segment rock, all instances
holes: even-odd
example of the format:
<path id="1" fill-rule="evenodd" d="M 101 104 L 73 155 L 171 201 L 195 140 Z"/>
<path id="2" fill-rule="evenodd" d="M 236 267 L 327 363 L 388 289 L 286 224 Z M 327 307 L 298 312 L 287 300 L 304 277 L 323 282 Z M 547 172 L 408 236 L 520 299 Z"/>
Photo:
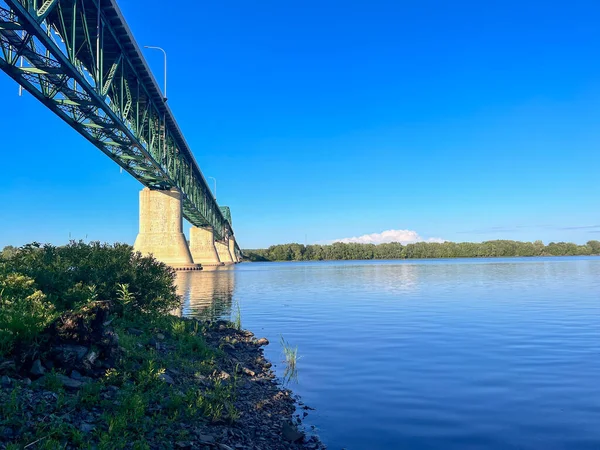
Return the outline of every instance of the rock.
<path id="1" fill-rule="evenodd" d="M 206 444 L 211 444 L 215 442 L 215 440 L 214 436 L 210 435 L 201 434 L 197 436 L 197 438 L 201 443 Z"/>
<path id="2" fill-rule="evenodd" d="M 57 374 L 56 377 L 64 387 L 68 389 L 75 390 L 80 388 L 84 385 L 81 381 L 75 380 L 66 376 L 61 374 Z"/>
<path id="3" fill-rule="evenodd" d="M 158 378 L 171 385 L 175 383 L 174 379 L 169 375 L 165 373 L 158 375 Z"/>
<path id="4" fill-rule="evenodd" d="M 79 427 L 82 432 L 87 434 L 95 430 L 97 428 L 93 425 L 88 423 L 83 422 L 85 423 L 81 423 Z"/>
<path id="5" fill-rule="evenodd" d="M 218 379 L 225 381 L 230 379 L 230 374 L 224 371 L 222 371 L 215 377 Z"/>
<path id="6" fill-rule="evenodd" d="M 282 434 L 285 439 L 291 442 L 296 442 L 301 440 L 304 438 L 304 434 L 299 431 L 294 425 L 286 421 L 282 425 Z"/>
<path id="7" fill-rule="evenodd" d="M 141 336 L 143 333 L 143 331 L 135 328 L 130 328 L 126 330 L 128 331 L 127 332 L 132 335 L 137 336 Z"/>
<path id="8" fill-rule="evenodd" d="M 27 386 L 31 385 L 32 381 L 30 378 L 24 378 L 22 381 L 25 386 Z"/>
<path id="9" fill-rule="evenodd" d="M 173 375 L 176 376 L 182 375 L 180 371 L 176 369 L 168 368 L 167 371 L 168 372 Z"/>
<path id="10" fill-rule="evenodd" d="M 244 373 L 249 376 L 253 377 L 255 376 L 255 372 L 245 367 L 242 368 L 243 373 Z"/>
<path id="11" fill-rule="evenodd" d="M 3 387 L 7 387 L 11 386 L 12 382 L 12 379 L 9 377 L 5 375 L 1 377 L 0 378 L 0 383 Z"/>
<path id="12" fill-rule="evenodd" d="M 55 361 L 59 362 L 63 366 L 68 366 L 78 362 L 82 361 L 84 357 L 88 354 L 89 348 L 81 345 L 64 344 L 54 347 L 51 352 L 53 354 Z"/>
<path id="13" fill-rule="evenodd" d="M 2 361 L 0 364 L 0 373 L 12 373 L 16 371 L 16 367 L 15 362 L 11 360 L 6 360 L 8 361 Z"/>
<path id="14" fill-rule="evenodd" d="M 41 362 L 38 358 L 33 363 L 31 369 L 30 368 L 30 373 L 35 376 L 42 376 L 45 372 L 46 371 Z"/>
<path id="15" fill-rule="evenodd" d="M 269 343 L 268 339 L 264 338 L 261 338 L 255 341 L 256 346 L 257 345 L 260 346 L 264 346 L 269 345 Z"/>
<path id="16" fill-rule="evenodd" d="M 162 341 L 163 340 L 165 339 L 165 335 L 161 333 L 157 333 L 156 336 L 157 339 Z"/>
<path id="17" fill-rule="evenodd" d="M 176 442 L 176 447 L 179 448 L 191 448 L 192 446 L 190 442 L 181 441 L 177 441 L 179 442 Z"/>
<path id="18" fill-rule="evenodd" d="M 235 346 L 230 343 L 226 343 L 222 344 L 222 349 L 228 353 L 233 353 L 236 351 Z"/>
<path id="19" fill-rule="evenodd" d="M 89 370 L 93 367 L 98 357 L 98 355 L 95 351 L 91 350 L 85 357 L 84 364 L 85 368 Z"/>
<path id="20" fill-rule="evenodd" d="M 79 371 L 75 370 L 72 370 L 71 374 L 71 378 L 80 381 L 82 381 L 82 375 Z"/>

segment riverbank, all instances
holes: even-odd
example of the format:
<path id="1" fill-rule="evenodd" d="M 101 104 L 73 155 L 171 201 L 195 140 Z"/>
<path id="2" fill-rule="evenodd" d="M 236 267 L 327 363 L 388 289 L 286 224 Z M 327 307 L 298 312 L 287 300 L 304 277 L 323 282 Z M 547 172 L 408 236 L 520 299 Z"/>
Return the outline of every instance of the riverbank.
<path id="1" fill-rule="evenodd" d="M 292 392 L 280 386 L 263 354 L 262 346 L 267 345 L 266 339 L 256 339 L 250 331 L 238 330 L 229 321 L 203 322 L 173 317 L 141 317 L 135 320 L 113 317 L 105 301 L 85 307 L 83 312 L 65 314 L 43 334 L 47 344 L 23 358 L 8 358 L 0 361 L 0 449 L 35 448 L 163 449 L 167 448 L 264 449 L 319 449 L 326 448 L 314 437 L 307 438 L 299 428 L 300 420 L 294 416 L 297 404 Z"/>
<path id="2" fill-rule="evenodd" d="M 150 257 L 144 257 L 125 244 L 73 243 L 62 247 L 33 244 L 22 247 L 7 257 L 0 257 L 0 449 L 196 449 L 324 449 L 318 438 L 305 436 L 297 412 L 305 414 L 291 392 L 280 385 L 263 353 L 267 340 L 257 338 L 228 321 L 203 321 L 177 317 L 171 313 L 181 307 L 181 298 L 176 294 L 175 271 Z"/>

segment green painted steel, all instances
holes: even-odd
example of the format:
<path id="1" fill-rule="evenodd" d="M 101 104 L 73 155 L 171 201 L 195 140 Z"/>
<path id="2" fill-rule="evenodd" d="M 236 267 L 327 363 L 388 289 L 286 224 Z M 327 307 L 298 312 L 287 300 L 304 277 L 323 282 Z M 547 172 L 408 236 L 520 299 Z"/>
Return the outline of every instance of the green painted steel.
<path id="1" fill-rule="evenodd" d="M 227 240 L 233 233 L 229 208 L 218 206 L 199 167 L 115 1 L 111 0 L 0 0 L 0 68 L 71 126 L 144 185 L 154 189 L 168 189 L 174 187 L 182 192 L 184 217 L 196 227 L 213 227 L 216 240 Z"/>

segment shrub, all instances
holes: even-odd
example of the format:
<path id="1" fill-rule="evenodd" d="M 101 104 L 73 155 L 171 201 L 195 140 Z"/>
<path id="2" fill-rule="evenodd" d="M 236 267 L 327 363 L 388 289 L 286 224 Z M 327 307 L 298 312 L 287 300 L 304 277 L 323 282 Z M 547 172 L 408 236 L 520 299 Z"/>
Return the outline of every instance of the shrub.
<path id="1" fill-rule="evenodd" d="M 19 249 L 6 259 L 1 262 L 0 273 L 21 273 L 33 279 L 38 289 L 61 311 L 75 308 L 92 300 L 117 300 L 125 284 L 131 295 L 131 309 L 143 312 L 167 313 L 179 305 L 180 300 L 176 293 L 174 282 L 175 271 L 151 257 L 143 256 L 138 252 L 134 252 L 131 246 L 124 244 L 116 244 L 112 245 L 95 242 L 88 244 L 81 242 L 72 242 L 62 248 L 50 245 L 30 244 Z"/>
<path id="2" fill-rule="evenodd" d="M 9 354 L 17 344 L 27 345 L 33 342 L 38 335 L 52 320 L 55 316 L 54 306 L 49 302 L 41 291 L 36 289 L 34 280 L 21 274 L 14 273 L 6 275 L 0 274 L 0 354 Z"/>

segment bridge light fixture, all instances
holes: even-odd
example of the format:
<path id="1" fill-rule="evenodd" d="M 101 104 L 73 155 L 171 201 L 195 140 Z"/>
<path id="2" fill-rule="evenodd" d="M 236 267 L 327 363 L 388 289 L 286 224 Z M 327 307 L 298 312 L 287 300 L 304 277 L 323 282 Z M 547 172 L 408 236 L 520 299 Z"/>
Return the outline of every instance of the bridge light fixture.
<path id="1" fill-rule="evenodd" d="M 156 46 L 144 46 L 144 48 L 153 49 L 159 50 L 163 52 L 164 56 L 164 86 L 163 93 L 164 97 L 163 99 L 166 103 L 167 99 L 167 56 L 166 52 L 163 48 Z"/>

